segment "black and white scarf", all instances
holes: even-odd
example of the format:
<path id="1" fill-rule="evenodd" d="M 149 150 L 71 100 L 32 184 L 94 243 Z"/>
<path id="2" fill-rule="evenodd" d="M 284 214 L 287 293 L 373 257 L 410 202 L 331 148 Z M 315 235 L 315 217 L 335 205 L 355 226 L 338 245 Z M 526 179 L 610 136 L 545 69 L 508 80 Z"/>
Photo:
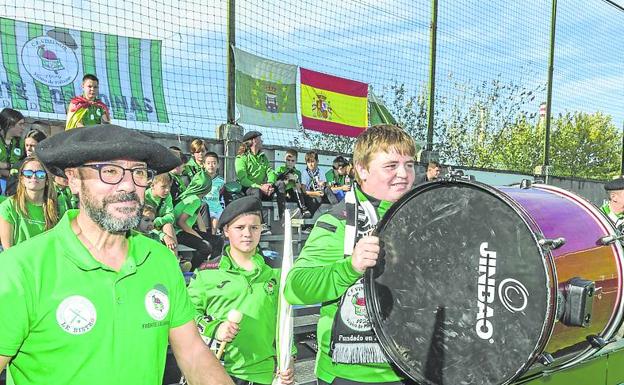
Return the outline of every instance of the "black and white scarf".
<path id="1" fill-rule="evenodd" d="M 366 310 L 364 292 L 363 278 L 360 278 L 356 283 L 350 286 L 340 300 L 339 306 L 334 318 L 330 348 L 330 352 L 333 362 L 354 364 L 375 363 L 381 363 L 388 362 L 374 332 Z M 378 221 L 376 210 L 372 203 L 366 199 L 358 200 L 355 188 L 346 193 L 345 199 L 347 216 L 344 243 L 344 253 L 345 257 L 352 255 L 354 247 L 359 239 L 371 233 Z"/>
<path id="2" fill-rule="evenodd" d="M 309 177 L 310 181 L 308 186 L 307 187 L 308 189 L 313 191 L 317 191 L 321 190 L 319 182 L 320 180 L 320 170 L 318 167 L 313 171 L 306 167 L 306 171 Z"/>

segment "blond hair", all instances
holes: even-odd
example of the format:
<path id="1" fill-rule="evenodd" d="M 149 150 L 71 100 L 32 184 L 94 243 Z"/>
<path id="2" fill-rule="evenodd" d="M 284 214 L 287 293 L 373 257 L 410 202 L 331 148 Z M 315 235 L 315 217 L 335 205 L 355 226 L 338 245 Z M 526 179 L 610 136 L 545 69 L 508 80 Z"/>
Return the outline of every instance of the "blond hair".
<path id="1" fill-rule="evenodd" d="M 381 152 L 387 152 L 395 151 L 400 154 L 414 157 L 416 154 L 415 140 L 399 127 L 392 125 L 383 124 L 370 127 L 357 137 L 354 147 L 353 164 L 367 169 L 374 154 Z M 355 177 L 357 182 L 361 184 L 362 182 L 356 168 Z"/>
<path id="2" fill-rule="evenodd" d="M 152 186 L 156 184 L 157 183 L 161 183 L 167 186 L 170 186 L 172 182 L 171 178 L 169 174 L 170 173 L 163 173 L 155 176 L 152 182 Z"/>
<path id="3" fill-rule="evenodd" d="M 44 200 L 43 204 L 43 208 L 45 220 L 45 230 L 48 230 L 55 226 L 58 221 L 57 200 L 56 190 L 53 185 L 50 178 L 50 174 L 46 169 L 46 175 L 44 192 L 43 196 Z M 22 215 L 29 218 L 27 206 L 28 201 L 26 188 L 22 180 L 22 171 L 26 165 L 32 162 L 38 162 L 45 171 L 45 168 L 40 160 L 34 156 L 25 158 L 19 170 L 18 182 L 15 195 L 12 197 L 16 208 Z"/>

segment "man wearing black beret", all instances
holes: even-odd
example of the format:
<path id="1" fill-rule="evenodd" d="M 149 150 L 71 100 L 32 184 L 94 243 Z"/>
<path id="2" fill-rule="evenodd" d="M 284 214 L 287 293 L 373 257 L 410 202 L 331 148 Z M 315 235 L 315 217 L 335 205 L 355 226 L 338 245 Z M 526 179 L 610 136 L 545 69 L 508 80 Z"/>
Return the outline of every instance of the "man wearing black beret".
<path id="1" fill-rule="evenodd" d="M 67 177 L 72 193 L 79 195 L 80 210 L 69 210 L 54 228 L 4 252 L 0 261 L 0 371 L 9 363 L 8 373 L 16 385 L 43 384 L 138 384 L 161 385 L 168 345 L 170 343 L 182 371 L 193 384 L 232 384 L 224 370 L 203 342 L 193 321 L 194 311 L 175 257 L 166 247 L 134 231 L 140 219 L 146 187 L 155 173 L 168 172 L 181 162 L 164 147 L 138 132 L 113 125 L 101 125 L 62 132 L 39 143 L 35 153 L 53 174 Z"/>
<path id="2" fill-rule="evenodd" d="M 604 203 L 600 210 L 611 219 L 618 230 L 623 231 L 624 229 L 624 176 L 620 176 L 604 184 L 604 188 L 608 195 L 608 201 Z"/>
<path id="3" fill-rule="evenodd" d="M 249 131 L 243 137 L 243 141 L 238 151 L 235 161 L 235 168 L 238 181 L 242 186 L 244 191 L 247 195 L 254 196 L 261 200 L 270 201 L 275 194 L 278 206 L 279 216 L 282 217 L 285 206 L 285 181 L 277 181 L 277 174 L 270 165 L 266 155 L 262 151 L 263 147 L 262 134 L 257 131 Z"/>

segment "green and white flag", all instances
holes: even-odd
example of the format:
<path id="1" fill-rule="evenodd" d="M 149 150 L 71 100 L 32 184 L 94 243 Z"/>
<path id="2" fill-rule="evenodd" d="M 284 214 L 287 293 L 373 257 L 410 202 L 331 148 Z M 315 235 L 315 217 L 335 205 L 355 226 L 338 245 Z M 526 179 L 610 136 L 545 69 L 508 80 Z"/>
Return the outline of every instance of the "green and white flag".
<path id="1" fill-rule="evenodd" d="M 380 99 L 373 93 L 372 88 L 370 88 L 368 96 L 369 112 L 369 127 L 378 124 L 392 124 L 396 125 L 398 123 L 396 121 L 389 111 Z"/>
<path id="2" fill-rule="evenodd" d="M 269 127 L 291 128 L 295 130 L 298 126 L 296 92 L 296 86 L 297 66 L 282 63 L 260 57 L 243 51 L 233 46 L 235 61 L 236 105 L 240 115 L 239 122 Z"/>
<path id="3" fill-rule="evenodd" d="M 4 18 L 0 18 L 0 108 L 7 107 L 28 112 L 33 111 L 56 114 L 65 114 L 71 98 L 82 94 L 81 83 L 84 73 L 98 76 L 100 98 L 110 108 L 112 119 L 169 123 L 164 94 L 161 55 L 161 41 L 133 38 L 60 28 Z"/>

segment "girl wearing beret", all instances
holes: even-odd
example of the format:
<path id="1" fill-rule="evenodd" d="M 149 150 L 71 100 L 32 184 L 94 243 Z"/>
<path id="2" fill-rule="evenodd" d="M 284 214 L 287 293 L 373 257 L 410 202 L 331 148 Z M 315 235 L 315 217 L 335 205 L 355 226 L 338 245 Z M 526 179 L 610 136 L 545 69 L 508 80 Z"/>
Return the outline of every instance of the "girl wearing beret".
<path id="1" fill-rule="evenodd" d="M 56 192 L 47 172 L 38 159 L 34 157 L 27 157 L 19 170 L 19 179 L 16 194 L 0 204 L 0 241 L 3 248 L 7 249 L 25 240 L 41 233 L 51 228 L 56 224 L 58 219 L 56 203 Z"/>
<path id="2" fill-rule="evenodd" d="M 261 233 L 261 203 L 256 197 L 245 197 L 234 201 L 224 209 L 219 221 L 219 226 L 229 241 L 220 258 L 209 264 L 207 269 L 198 272 L 191 281 L 188 288 L 191 300 L 196 308 L 196 321 L 203 337 L 210 344 L 220 341 L 228 343 L 224 351 L 223 359 L 225 368 L 237 385 L 250 384 L 271 384 L 275 374 L 276 353 L 275 346 L 280 270 L 274 269 L 267 265 L 258 247 Z M 295 379 L 291 368 L 279 374 L 283 384 L 292 384 Z M 243 315 L 239 324 L 229 321 L 227 315 L 234 308 Z"/>

